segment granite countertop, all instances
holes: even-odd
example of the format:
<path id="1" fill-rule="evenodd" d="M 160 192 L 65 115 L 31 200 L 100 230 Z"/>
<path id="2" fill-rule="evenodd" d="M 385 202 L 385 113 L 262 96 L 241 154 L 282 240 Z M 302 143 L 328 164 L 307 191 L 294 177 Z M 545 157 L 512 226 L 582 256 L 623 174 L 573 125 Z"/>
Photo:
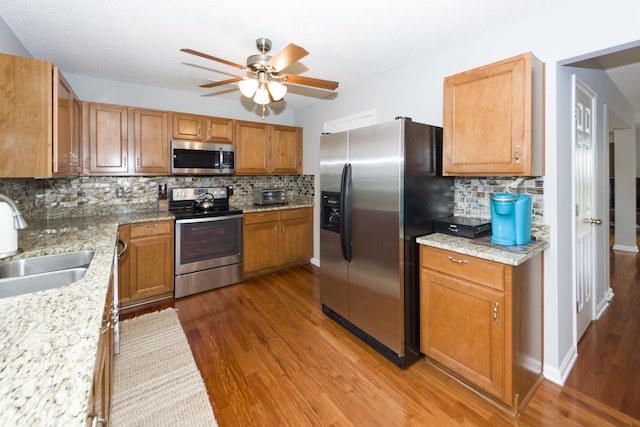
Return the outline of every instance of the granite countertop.
<path id="1" fill-rule="evenodd" d="M 174 219 L 171 214 L 150 211 L 94 217 L 47 219 L 27 218 L 28 228 L 19 232 L 19 246 L 23 252 L 0 263 L 16 259 L 83 250 L 93 250 L 95 253 L 86 274 L 81 280 L 63 287 L 0 299 L 0 425 L 23 426 L 47 426 L 51 425 L 82 426 L 86 418 L 108 285 L 112 269 L 119 224 Z"/>
<path id="2" fill-rule="evenodd" d="M 480 237 L 476 239 L 471 239 L 439 233 L 422 236 L 416 239 L 417 243 L 472 256 L 513 266 L 517 266 L 523 263 L 539 254 L 549 247 L 548 236 L 548 229 L 544 226 L 538 226 L 533 229 L 534 240 L 525 245 L 506 246 L 495 244 L 490 241 L 490 236 Z"/>
<path id="3" fill-rule="evenodd" d="M 314 201 L 313 197 L 293 197 L 290 201 L 286 203 L 267 205 L 258 205 L 251 203 L 242 203 L 234 204 L 234 206 L 238 208 L 243 210 L 243 213 L 248 213 L 270 211 L 277 210 L 290 209 L 312 207 L 314 206 Z"/>
<path id="4" fill-rule="evenodd" d="M 95 253 L 86 274 L 81 280 L 63 287 L 0 299 L 0 425 L 48 425 L 82 426 L 86 418 L 108 285 L 113 265 L 118 226 L 122 224 L 175 219 L 171 213 L 150 210 L 126 213 L 115 213 L 92 216 L 56 218 L 27 218 L 28 228 L 19 232 L 19 247 L 23 250 L 20 254 L 0 261 L 2 263 L 17 259 L 92 249 Z M 246 213 L 275 210 L 314 207 L 313 197 L 296 197 L 286 204 L 260 206 L 251 204 L 235 205 Z"/>

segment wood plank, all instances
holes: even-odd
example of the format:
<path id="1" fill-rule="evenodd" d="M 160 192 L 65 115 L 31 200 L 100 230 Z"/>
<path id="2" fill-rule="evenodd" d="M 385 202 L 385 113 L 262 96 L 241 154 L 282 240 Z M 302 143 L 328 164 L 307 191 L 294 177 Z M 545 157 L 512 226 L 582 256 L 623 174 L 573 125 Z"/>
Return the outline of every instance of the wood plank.
<path id="1" fill-rule="evenodd" d="M 178 314 L 205 382 L 218 423 L 222 426 L 427 426 L 467 425 L 479 426 L 640 426 L 639 421 L 570 387 L 563 387 L 544 381 L 520 417 L 516 419 L 510 413 L 444 373 L 423 359 L 404 370 L 398 368 L 322 313 L 319 300 L 319 268 L 307 265 L 256 277 L 241 283 L 180 299 L 169 304 L 178 309 Z M 625 403 L 633 410 L 640 408 L 638 394 L 629 394 L 636 399 Z M 639 372 L 640 357 L 635 356 L 632 364 Z M 155 306 L 146 310 L 155 310 L 164 306 Z"/>

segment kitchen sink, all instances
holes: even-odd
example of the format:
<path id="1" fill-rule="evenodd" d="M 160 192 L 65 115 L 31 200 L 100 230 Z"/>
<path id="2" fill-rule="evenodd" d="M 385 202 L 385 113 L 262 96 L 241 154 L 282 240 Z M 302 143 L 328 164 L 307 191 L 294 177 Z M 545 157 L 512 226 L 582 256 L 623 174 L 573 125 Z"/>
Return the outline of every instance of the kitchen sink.
<path id="1" fill-rule="evenodd" d="M 0 298 L 13 296 L 65 286 L 79 280 L 84 276 L 93 257 L 95 251 L 80 251 L 15 260 L 0 265 Z"/>
<path id="2" fill-rule="evenodd" d="M 0 265 L 0 279 L 9 278 L 13 278 L 36 274 L 76 268 L 87 268 L 93 257 L 95 251 L 78 251 L 73 252 L 51 255 L 21 259 L 8 262 Z"/>
<path id="3" fill-rule="evenodd" d="M 0 279 L 0 298 L 4 298 L 39 291 L 61 287 L 70 284 L 79 280 L 86 274 L 87 267 L 80 267 L 78 268 L 72 268 L 28 275 L 9 278 L 4 278 Z"/>

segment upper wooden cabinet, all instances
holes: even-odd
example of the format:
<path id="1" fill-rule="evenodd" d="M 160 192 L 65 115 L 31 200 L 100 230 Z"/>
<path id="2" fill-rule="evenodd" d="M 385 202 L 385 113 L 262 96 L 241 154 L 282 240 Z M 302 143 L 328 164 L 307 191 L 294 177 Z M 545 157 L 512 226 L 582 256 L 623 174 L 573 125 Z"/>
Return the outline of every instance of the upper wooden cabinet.
<path id="1" fill-rule="evenodd" d="M 231 119 L 203 116 L 180 113 L 172 113 L 172 139 L 179 139 L 194 140 L 208 142 L 233 143 L 234 134 L 234 121 Z"/>
<path id="2" fill-rule="evenodd" d="M 85 128 L 88 135 L 85 139 L 88 143 L 87 158 L 85 163 L 88 167 L 88 174 L 127 174 L 129 165 L 128 114 L 128 108 L 122 106 L 92 103 L 85 104 L 88 114 L 87 118 L 88 122 Z"/>
<path id="3" fill-rule="evenodd" d="M 521 55 L 445 78 L 444 89 L 443 174 L 450 175 L 497 176 L 540 176 L 544 174 L 544 157 L 543 100 L 544 64 L 529 52 Z"/>
<path id="4" fill-rule="evenodd" d="M 162 111 L 139 109 L 133 109 L 134 123 L 134 155 L 135 159 L 134 170 L 134 174 L 154 174 L 159 175 L 168 174 L 169 160 L 169 150 L 168 127 L 169 113 Z"/>
<path id="5" fill-rule="evenodd" d="M 75 147 L 79 144 L 78 123 L 73 120 L 76 115 L 77 101 L 71 89 L 51 62 L 4 54 L 0 54 L 0 118 L 0 153 L 0 177 L 50 177 L 56 174 L 74 174 L 79 172 L 80 151 Z"/>
<path id="6" fill-rule="evenodd" d="M 302 129 L 297 127 L 274 125 L 268 125 L 261 123 L 240 121 L 236 121 L 236 154 L 237 158 L 236 173 L 240 175 L 285 174 L 302 174 Z"/>
<path id="7" fill-rule="evenodd" d="M 87 148 L 85 174 L 94 175 L 167 175 L 169 170 L 168 112 L 134 108 L 108 104 L 90 103 L 85 105 L 85 139 L 87 143 Z"/>
<path id="8" fill-rule="evenodd" d="M 82 173 L 81 136 L 81 105 L 68 83 L 60 73 L 58 69 L 53 67 L 54 94 L 53 98 L 56 104 L 56 108 L 54 108 L 54 133 L 53 156 L 53 173 L 57 175 L 76 175 Z"/>

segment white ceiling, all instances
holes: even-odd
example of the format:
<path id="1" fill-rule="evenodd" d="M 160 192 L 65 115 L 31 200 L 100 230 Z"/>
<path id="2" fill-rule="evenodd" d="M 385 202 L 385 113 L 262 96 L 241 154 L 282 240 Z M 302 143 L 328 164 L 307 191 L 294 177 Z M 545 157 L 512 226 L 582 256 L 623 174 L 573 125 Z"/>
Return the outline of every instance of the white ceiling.
<path id="1" fill-rule="evenodd" d="M 377 0 L 338 0 L 283 2 L 247 0 L 170 0 L 47 0 L 21 0 L 0 2 L 0 15 L 34 57 L 50 60 L 64 72 L 237 100 L 241 96 L 235 85 L 203 90 L 199 85 L 238 76 L 241 70 L 181 52 L 180 48 L 189 48 L 244 65 L 248 56 L 256 53 L 255 40 L 261 36 L 273 41 L 272 55 L 291 42 L 303 47 L 311 53 L 285 71 L 315 78 L 338 81 L 340 90 L 399 66 L 410 64 L 415 59 L 488 30 L 550 6 L 559 0 L 407 0 L 399 4 Z M 632 83 L 639 74 L 631 65 L 620 66 L 602 61 L 603 67 L 613 66 L 611 76 L 639 112 L 640 110 L 640 85 Z M 325 97 L 332 96 L 331 92 L 288 84 L 287 108 L 297 108 Z"/>

